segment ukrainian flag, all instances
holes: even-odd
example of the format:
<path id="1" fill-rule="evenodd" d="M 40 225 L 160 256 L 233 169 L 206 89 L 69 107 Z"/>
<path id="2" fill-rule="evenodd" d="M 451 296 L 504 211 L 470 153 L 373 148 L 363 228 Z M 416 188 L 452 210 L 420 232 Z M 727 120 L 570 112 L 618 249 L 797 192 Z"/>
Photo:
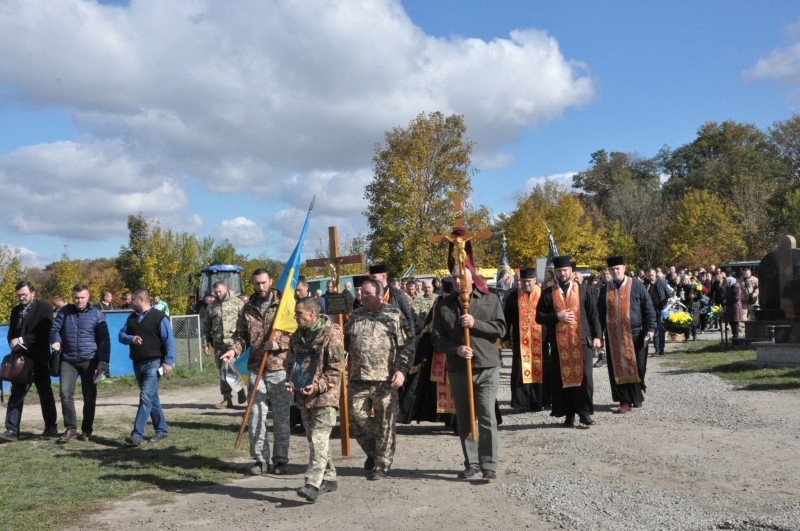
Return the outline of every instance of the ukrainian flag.
<path id="1" fill-rule="evenodd" d="M 275 287 L 281 292 L 281 298 L 273 324 L 273 329 L 289 333 L 296 332 L 297 324 L 294 318 L 295 306 L 295 298 L 294 293 L 299 275 L 300 267 L 300 258 L 315 201 L 313 198 L 308 212 L 299 240 L 282 273 Z M 246 386 L 249 373 L 247 366 L 250 352 L 248 348 L 234 363 Z"/>

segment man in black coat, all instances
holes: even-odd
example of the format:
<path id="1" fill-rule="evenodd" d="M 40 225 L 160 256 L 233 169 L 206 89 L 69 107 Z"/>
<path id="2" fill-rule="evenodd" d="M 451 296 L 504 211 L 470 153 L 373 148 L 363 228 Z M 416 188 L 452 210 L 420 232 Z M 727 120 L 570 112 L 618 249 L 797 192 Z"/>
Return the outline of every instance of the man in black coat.
<path id="1" fill-rule="evenodd" d="M 536 322 L 546 327 L 546 339 L 552 356 L 551 371 L 552 408 L 551 417 L 565 417 L 564 427 L 573 427 L 576 413 L 583 425 L 593 425 L 593 380 L 592 376 L 594 349 L 601 347 L 601 329 L 595 304 L 587 286 L 572 282 L 571 256 L 553 257 L 556 282 L 552 287 L 543 291 L 537 306 Z"/>
<path id="2" fill-rule="evenodd" d="M 35 362 L 34 383 L 38 393 L 45 426 L 42 436 L 58 436 L 57 415 L 48 366 L 50 352 L 49 335 L 53 320 L 53 310 L 50 305 L 36 298 L 34 286 L 29 282 L 21 282 L 15 286 L 16 296 L 20 304 L 12 309 L 7 338 L 12 351 L 22 353 Z M 6 431 L 0 435 L 0 442 L 16 442 L 18 438 L 24 398 L 27 388 L 26 384 L 11 384 L 11 393 L 9 399 L 5 422 Z"/>
<path id="3" fill-rule="evenodd" d="M 383 298 L 384 302 L 399 309 L 407 321 L 414 332 L 414 337 L 419 335 L 421 328 L 416 326 L 416 316 L 407 296 L 402 290 L 389 286 L 387 282 L 387 269 L 385 265 L 370 265 L 369 272 L 370 276 L 381 284 L 383 288 Z"/>
<path id="4" fill-rule="evenodd" d="M 642 283 L 625 275 L 626 268 L 622 257 L 611 257 L 607 261 L 612 277 L 611 281 L 602 288 L 598 300 L 597 306 L 601 324 L 605 332 L 606 348 L 608 355 L 608 368 L 613 400 L 621 404 L 616 413 L 626 413 L 631 411 L 633 407 L 641 407 L 643 402 L 643 393 L 646 389 L 645 380 L 647 357 L 647 340 L 652 340 L 656 330 L 656 316 L 651 297 Z"/>

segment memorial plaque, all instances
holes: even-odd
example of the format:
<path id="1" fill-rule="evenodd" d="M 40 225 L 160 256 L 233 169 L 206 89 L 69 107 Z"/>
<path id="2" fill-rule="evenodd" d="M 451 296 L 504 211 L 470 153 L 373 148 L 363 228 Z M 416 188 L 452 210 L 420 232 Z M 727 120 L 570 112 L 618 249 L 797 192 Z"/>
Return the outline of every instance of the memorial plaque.
<path id="1" fill-rule="evenodd" d="M 342 293 L 328 293 L 325 295 L 326 303 L 326 313 L 331 315 L 342 314 L 347 314 L 347 302 L 346 295 Z"/>

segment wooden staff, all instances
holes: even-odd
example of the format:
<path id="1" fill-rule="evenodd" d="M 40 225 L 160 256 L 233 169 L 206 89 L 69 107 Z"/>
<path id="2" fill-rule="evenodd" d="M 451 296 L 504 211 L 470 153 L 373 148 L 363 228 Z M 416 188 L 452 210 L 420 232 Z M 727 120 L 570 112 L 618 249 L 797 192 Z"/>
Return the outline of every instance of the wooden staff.
<path id="1" fill-rule="evenodd" d="M 470 423 L 472 440 L 477 440 L 476 414 L 475 413 L 472 363 L 472 359 L 466 359 L 468 389 L 468 393 L 470 412 Z M 462 310 L 462 315 L 469 315 L 470 296 L 468 292 L 466 273 L 467 270 L 465 260 L 461 260 L 459 265 L 460 271 L 460 279 L 461 287 L 460 298 Z M 470 333 L 470 329 L 463 326 L 465 346 L 471 349 Z"/>
<path id="2" fill-rule="evenodd" d="M 246 428 L 248 419 L 255 400 L 255 397 L 257 393 L 257 389 L 263 374 L 268 356 L 268 353 L 265 349 L 259 368 L 255 382 L 253 384 L 253 390 L 250 394 L 248 403 L 239 433 L 235 443 L 235 447 L 239 448 L 244 432 Z M 267 341 L 274 341 L 275 329 L 271 328 Z"/>
<path id="3" fill-rule="evenodd" d="M 342 456 L 351 456 L 350 442 L 349 419 L 348 399 L 347 378 L 347 364 L 346 359 L 342 369 L 342 375 L 340 395 L 340 432 Z M 343 318 L 342 314 L 337 314 L 336 319 L 340 329 L 343 327 Z"/>

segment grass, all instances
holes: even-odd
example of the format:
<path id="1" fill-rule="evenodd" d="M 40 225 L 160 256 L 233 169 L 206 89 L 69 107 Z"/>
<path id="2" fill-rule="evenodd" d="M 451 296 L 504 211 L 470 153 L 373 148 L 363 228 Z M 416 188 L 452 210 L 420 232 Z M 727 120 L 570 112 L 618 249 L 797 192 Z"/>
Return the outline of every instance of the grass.
<path id="1" fill-rule="evenodd" d="M 729 381 L 741 389 L 750 390 L 775 390 L 796 389 L 800 388 L 800 367 L 771 367 L 761 366 L 755 363 L 756 355 L 755 350 L 736 350 L 721 344 L 710 345 L 701 343 L 686 344 L 682 349 L 673 353 L 669 358 L 683 368 L 713 374 Z"/>
<path id="2" fill-rule="evenodd" d="M 195 417 L 181 417 L 169 420 L 169 438 L 150 448 L 146 443 L 137 448 L 127 446 L 122 442 L 130 429 L 130 419 L 96 419 L 94 432 L 106 435 L 88 443 L 73 442 L 63 446 L 56 445 L 52 439 L 31 439 L 0 445 L 0 520 L 4 529 L 20 529 L 44 531 L 60 528 L 67 522 L 78 524 L 82 515 L 99 510 L 109 500 L 120 499 L 142 490 L 153 505 L 162 502 L 173 493 L 226 483 L 239 475 L 231 463 L 232 458 L 248 456 L 246 441 L 239 449 L 234 449 L 233 442 L 239 427 L 238 418 L 207 416 L 199 420 Z"/>

